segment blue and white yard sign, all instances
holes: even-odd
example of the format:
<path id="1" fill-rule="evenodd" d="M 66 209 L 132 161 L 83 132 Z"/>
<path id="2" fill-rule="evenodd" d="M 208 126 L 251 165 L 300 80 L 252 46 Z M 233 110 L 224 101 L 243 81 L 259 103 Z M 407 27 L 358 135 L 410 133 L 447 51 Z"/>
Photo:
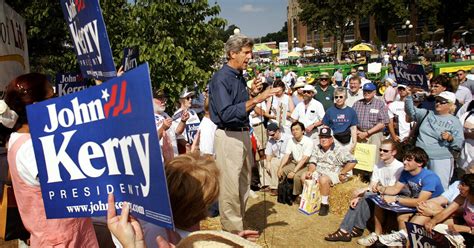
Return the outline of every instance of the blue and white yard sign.
<path id="1" fill-rule="evenodd" d="M 28 117 L 34 117 L 34 121 L 30 122 L 30 128 L 47 218 L 60 218 L 98 216 L 106 215 L 108 193 L 114 193 L 116 201 L 116 208 L 120 209 L 122 201 L 132 202 L 131 212 L 137 217 L 164 227 L 173 228 L 172 214 L 154 117 L 148 63 L 126 73 L 122 76 L 82 91 L 27 106 Z"/>
<path id="2" fill-rule="evenodd" d="M 413 86 L 427 90 L 428 90 L 428 80 L 423 66 L 416 64 L 408 64 L 402 61 L 391 60 L 391 63 L 394 70 L 395 75 L 397 83 L 409 86 Z"/>
<path id="3" fill-rule="evenodd" d="M 79 91 L 86 89 L 88 86 L 87 82 L 83 78 L 82 74 L 78 73 L 60 73 L 56 74 L 56 93 L 60 96 L 73 93 Z"/>
<path id="4" fill-rule="evenodd" d="M 124 57 L 122 61 L 122 65 L 123 69 L 125 72 L 137 67 L 139 63 L 139 47 L 137 46 L 133 46 L 135 47 L 128 47 L 124 49 Z"/>
<path id="5" fill-rule="evenodd" d="M 71 34 L 73 45 L 75 49 L 81 70 L 85 78 L 93 78 L 105 81 L 116 76 L 115 66 L 105 25 L 100 8 L 98 0 L 60 0 L 61 7 Z"/>

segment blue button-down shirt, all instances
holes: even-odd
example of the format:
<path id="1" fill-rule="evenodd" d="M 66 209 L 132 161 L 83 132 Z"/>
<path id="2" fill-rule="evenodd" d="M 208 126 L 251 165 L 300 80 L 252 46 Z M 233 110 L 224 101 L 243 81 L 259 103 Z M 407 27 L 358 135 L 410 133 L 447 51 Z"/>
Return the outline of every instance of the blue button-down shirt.
<path id="1" fill-rule="evenodd" d="M 246 83 L 241 71 L 232 68 L 226 64 L 218 71 L 212 77 L 209 87 L 209 91 L 210 101 L 209 108 L 211 120 L 219 127 L 228 128 L 232 128 L 249 127 L 249 115 L 246 111 L 245 106 L 245 102 L 249 100 L 248 92 L 246 87 Z"/>

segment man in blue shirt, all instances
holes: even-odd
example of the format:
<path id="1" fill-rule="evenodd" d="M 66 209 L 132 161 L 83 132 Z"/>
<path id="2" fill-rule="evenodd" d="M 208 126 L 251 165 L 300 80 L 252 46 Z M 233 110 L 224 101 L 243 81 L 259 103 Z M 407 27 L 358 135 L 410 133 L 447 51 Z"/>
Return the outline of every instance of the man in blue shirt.
<path id="1" fill-rule="evenodd" d="M 249 112 L 259 103 L 264 101 L 269 97 L 275 94 L 275 89 L 268 89 L 259 94 L 262 88 L 262 82 L 258 79 L 253 80 L 250 97 L 242 74 L 252 56 L 253 40 L 243 35 L 238 34 L 230 37 L 225 46 L 225 50 L 228 61 L 222 68 L 213 75 L 209 88 L 210 103 L 209 107 L 211 120 L 217 125 L 214 144 L 215 148 L 216 161 L 220 171 L 220 183 L 219 210 L 223 229 L 230 232 L 236 232 L 243 231 L 243 220 L 250 188 L 251 168 L 253 161 L 249 130 Z"/>
<path id="2" fill-rule="evenodd" d="M 379 186 L 375 188 L 383 195 L 383 199 L 388 203 L 396 203 L 408 207 L 417 207 L 419 203 L 438 196 L 442 194 L 444 190 L 439 177 L 433 172 L 424 168 L 427 164 L 429 160 L 428 156 L 424 150 L 416 146 L 415 148 L 406 152 L 404 156 L 404 169 L 398 181 L 394 186 L 387 187 Z M 408 235 L 406 231 L 405 221 L 406 223 L 413 214 L 411 213 L 397 213 L 397 219 L 399 226 L 399 231 L 384 235 L 379 236 L 378 239 L 381 243 L 387 246 L 402 246 L 406 245 Z M 378 205 L 375 209 L 375 221 L 382 222 L 383 212 Z M 408 189 L 409 192 L 408 197 L 403 197 L 399 195 L 403 189 Z"/>

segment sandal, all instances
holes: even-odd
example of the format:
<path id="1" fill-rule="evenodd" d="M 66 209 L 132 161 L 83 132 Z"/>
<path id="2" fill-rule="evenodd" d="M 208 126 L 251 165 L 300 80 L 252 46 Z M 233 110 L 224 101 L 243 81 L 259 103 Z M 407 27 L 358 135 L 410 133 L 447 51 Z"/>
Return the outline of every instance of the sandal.
<path id="1" fill-rule="evenodd" d="M 340 229 L 337 230 L 337 231 L 331 234 L 330 234 L 324 238 L 327 241 L 336 242 L 340 241 L 345 242 L 350 242 L 351 240 L 351 234 L 349 233 L 345 233 Z"/>
<path id="2" fill-rule="evenodd" d="M 354 226 L 350 234 L 350 235 L 353 239 L 355 237 L 359 237 L 363 235 L 364 230 L 356 227 Z"/>

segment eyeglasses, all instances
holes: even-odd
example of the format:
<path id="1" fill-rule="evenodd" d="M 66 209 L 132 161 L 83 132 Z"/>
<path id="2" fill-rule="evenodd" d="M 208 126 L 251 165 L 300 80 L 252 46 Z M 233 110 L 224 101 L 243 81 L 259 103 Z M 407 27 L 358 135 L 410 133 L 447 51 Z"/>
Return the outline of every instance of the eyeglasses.
<path id="1" fill-rule="evenodd" d="M 328 79 L 326 78 L 322 78 L 319 80 L 324 81 L 328 81 Z"/>
<path id="2" fill-rule="evenodd" d="M 445 104 L 450 103 L 446 100 L 435 100 L 435 103 L 438 104 Z"/>
<path id="3" fill-rule="evenodd" d="M 345 97 L 343 96 L 334 96 L 334 99 L 342 99 Z"/>
<path id="4" fill-rule="evenodd" d="M 302 92 L 305 94 L 310 94 L 314 92 L 312 91 L 310 91 L 306 90 Z"/>
<path id="5" fill-rule="evenodd" d="M 190 96 L 189 96 L 183 99 L 189 100 L 191 100 L 194 99 Z"/>
<path id="6" fill-rule="evenodd" d="M 387 153 L 391 151 L 392 150 L 388 150 L 380 148 L 379 151 L 382 152 Z"/>

